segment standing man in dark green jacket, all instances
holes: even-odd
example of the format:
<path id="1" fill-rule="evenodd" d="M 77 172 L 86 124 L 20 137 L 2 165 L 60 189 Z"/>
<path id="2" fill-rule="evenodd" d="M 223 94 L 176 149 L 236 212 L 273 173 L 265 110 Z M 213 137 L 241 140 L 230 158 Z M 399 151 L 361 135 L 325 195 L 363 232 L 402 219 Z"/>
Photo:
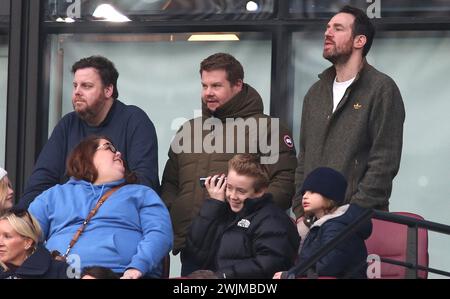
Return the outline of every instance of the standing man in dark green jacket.
<path id="1" fill-rule="evenodd" d="M 217 53 L 203 60 L 200 67 L 202 90 L 202 116 L 185 122 L 176 135 L 169 150 L 169 158 L 166 164 L 162 180 L 162 191 L 161 196 L 170 211 L 175 236 L 173 253 L 178 254 L 185 246 L 185 239 L 192 221 L 197 215 L 205 199 L 209 197 L 206 191 L 199 183 L 199 178 L 217 174 L 227 173 L 227 163 L 236 153 L 255 153 L 261 155 L 261 164 L 268 164 L 270 180 L 268 190 L 273 196 L 273 202 L 283 209 L 289 209 L 295 190 L 294 182 L 296 163 L 296 154 L 290 132 L 280 124 L 278 119 L 263 114 L 263 102 L 257 91 L 249 85 L 243 82 L 244 74 L 242 65 L 231 54 Z M 189 273 L 189 263 L 181 253 L 182 273 Z"/>
<path id="2" fill-rule="evenodd" d="M 313 169 L 322 166 L 330 167 L 344 174 L 348 182 L 348 186 L 345 198 L 346 203 L 353 202 L 363 207 L 388 210 L 389 200 L 392 188 L 392 182 L 399 169 L 402 148 L 403 126 L 405 115 L 404 106 L 400 92 L 394 81 L 368 64 L 365 57 L 371 46 L 375 31 L 374 27 L 364 12 L 356 8 L 345 6 L 327 24 L 324 41 L 323 57 L 331 62 L 332 66 L 319 75 L 319 80 L 310 89 L 304 99 L 301 123 L 300 145 L 296 175 L 297 190 L 301 190 L 304 179 Z M 297 217 L 302 216 L 301 197 L 298 192 L 294 198 L 292 208 Z"/>

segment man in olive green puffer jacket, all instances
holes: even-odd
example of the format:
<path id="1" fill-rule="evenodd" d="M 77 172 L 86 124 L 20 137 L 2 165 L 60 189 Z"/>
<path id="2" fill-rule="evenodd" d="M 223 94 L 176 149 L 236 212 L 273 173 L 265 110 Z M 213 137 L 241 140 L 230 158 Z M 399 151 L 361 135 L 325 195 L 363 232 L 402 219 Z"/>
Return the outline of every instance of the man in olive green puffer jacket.
<path id="1" fill-rule="evenodd" d="M 227 173 L 227 162 L 237 153 L 257 153 L 261 155 L 261 162 L 269 165 L 270 181 L 268 192 L 272 194 L 275 203 L 282 209 L 289 209 L 295 190 L 294 180 L 296 163 L 296 154 L 290 132 L 280 124 L 279 120 L 263 114 L 263 103 L 261 97 L 255 89 L 243 82 L 244 73 L 241 65 L 231 54 L 217 53 L 207 58 L 201 63 L 200 70 L 202 85 L 202 116 L 186 122 L 180 129 L 174 139 L 168 153 L 169 157 L 164 170 L 161 196 L 170 211 L 174 232 L 174 244 L 173 253 L 176 254 L 184 249 L 185 239 L 193 219 L 198 213 L 204 201 L 208 196 L 206 191 L 199 185 L 199 178 L 217 174 Z M 188 262 L 184 260 L 182 253 L 181 260 L 184 268 Z"/>

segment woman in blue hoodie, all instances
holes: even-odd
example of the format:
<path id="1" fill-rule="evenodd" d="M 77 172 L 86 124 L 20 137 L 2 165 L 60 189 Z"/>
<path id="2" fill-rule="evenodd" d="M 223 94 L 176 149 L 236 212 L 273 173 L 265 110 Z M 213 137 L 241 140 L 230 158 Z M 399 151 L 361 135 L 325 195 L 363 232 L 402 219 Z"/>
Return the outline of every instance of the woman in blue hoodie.
<path id="1" fill-rule="evenodd" d="M 334 169 L 326 167 L 319 167 L 311 172 L 304 181 L 301 192 L 303 196 L 302 203 L 306 218 L 310 221 L 306 224 L 302 217 L 297 222 L 301 240 L 299 251 L 298 263 L 306 263 L 315 253 L 332 240 L 362 214 L 366 210 L 354 204 L 347 204 L 343 205 L 347 186 L 346 178 Z M 367 250 L 364 242 L 370 235 L 373 227 L 370 220 L 360 226 L 358 230 L 343 241 L 316 263 L 316 273 L 320 276 L 330 276 L 340 278 L 367 278 L 366 274 L 367 264 Z M 277 272 L 273 278 L 280 278 L 282 272 Z"/>
<path id="2" fill-rule="evenodd" d="M 69 260 L 75 260 L 79 257 L 80 269 L 89 266 L 99 266 L 109 268 L 124 278 L 159 277 L 162 269 L 162 261 L 171 249 L 173 236 L 170 218 L 167 209 L 155 191 L 146 186 L 134 184 L 136 176 L 128 170 L 118 151 L 107 137 L 92 136 L 87 138 L 74 148 L 67 162 L 67 175 L 71 177 L 67 183 L 50 188 L 35 199 L 28 209 L 40 223 L 47 249 L 65 253 L 75 234 L 99 200 L 109 189 L 123 185 L 110 195 L 87 224 L 81 235 L 70 251 Z"/>

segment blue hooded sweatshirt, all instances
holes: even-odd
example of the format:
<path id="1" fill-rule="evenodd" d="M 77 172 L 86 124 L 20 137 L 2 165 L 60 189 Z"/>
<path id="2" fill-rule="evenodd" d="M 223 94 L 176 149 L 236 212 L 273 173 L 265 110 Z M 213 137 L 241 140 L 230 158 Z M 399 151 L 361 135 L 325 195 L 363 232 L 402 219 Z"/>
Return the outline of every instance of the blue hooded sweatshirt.
<path id="1" fill-rule="evenodd" d="M 70 253 L 79 255 L 81 268 L 88 266 L 101 266 L 109 268 L 118 273 L 122 273 L 129 268 L 134 268 L 151 277 L 158 277 L 161 273 L 161 262 L 171 249 L 173 237 L 171 222 L 168 211 L 157 194 L 151 188 L 141 185 L 130 184 L 121 187 L 111 195 L 97 211 L 72 249 Z M 31 203 L 29 210 L 37 219 L 41 225 L 46 246 L 50 251 L 57 250 L 61 253 L 65 253 L 70 242 L 76 232 L 103 194 L 113 187 L 123 183 L 124 179 L 102 185 L 94 185 L 86 181 L 72 178 L 66 184 L 54 186 L 40 195 Z"/>

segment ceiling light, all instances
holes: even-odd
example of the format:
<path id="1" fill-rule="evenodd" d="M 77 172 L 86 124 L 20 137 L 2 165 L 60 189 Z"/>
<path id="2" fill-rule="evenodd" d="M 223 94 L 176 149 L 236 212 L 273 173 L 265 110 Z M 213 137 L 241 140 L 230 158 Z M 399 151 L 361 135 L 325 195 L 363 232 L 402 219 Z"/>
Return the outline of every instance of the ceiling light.
<path id="1" fill-rule="evenodd" d="M 129 18 L 119 12 L 112 6 L 108 4 L 100 4 L 95 10 L 93 14 L 93 16 L 100 19 L 104 21 L 117 22 L 126 22 L 131 21 Z"/>
<path id="2" fill-rule="evenodd" d="M 193 34 L 195 35 L 191 35 L 188 39 L 188 41 L 238 41 L 239 39 L 237 35 L 235 34 Z"/>
<path id="3" fill-rule="evenodd" d="M 257 11 L 259 7 L 257 3 L 254 1 L 248 1 L 246 5 L 246 9 L 249 11 L 253 12 Z"/>

